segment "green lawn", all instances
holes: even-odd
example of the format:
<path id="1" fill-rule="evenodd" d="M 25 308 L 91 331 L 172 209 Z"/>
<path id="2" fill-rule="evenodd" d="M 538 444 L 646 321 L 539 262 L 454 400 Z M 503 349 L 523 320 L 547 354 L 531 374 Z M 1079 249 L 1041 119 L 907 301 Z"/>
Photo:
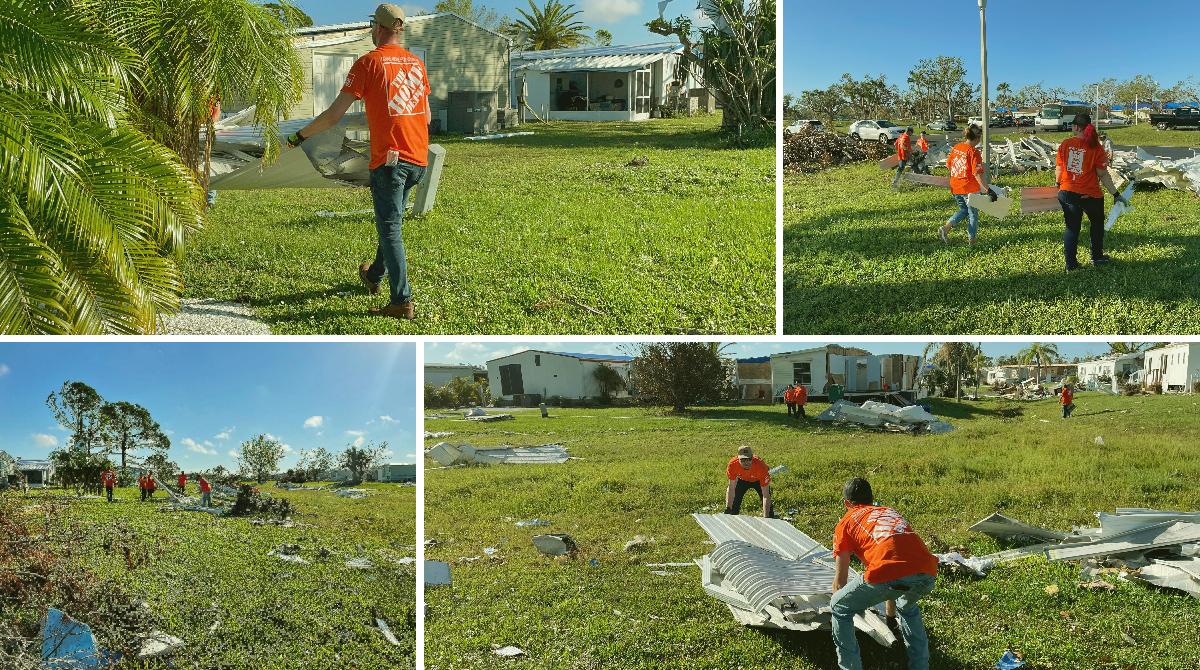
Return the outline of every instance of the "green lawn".
<path id="1" fill-rule="evenodd" d="M 977 246 L 968 248 L 964 223 L 953 233 L 949 247 L 940 242 L 935 231 L 956 209 L 947 189 L 902 183 L 899 191 L 889 190 L 890 175 L 869 162 L 813 174 L 784 177 L 784 332 L 790 334 L 1098 334 L 1200 334 L 1200 202 L 1194 194 L 1176 191 L 1139 192 L 1133 196 L 1134 211 L 1122 217 L 1105 239 L 1105 250 L 1115 259 L 1113 265 L 1066 274 L 1062 248 L 1063 223 L 1061 211 L 998 220 L 982 214 Z M 1053 174 L 1043 171 L 996 178 L 999 186 L 1045 186 L 1053 184 Z M 1086 224 L 1078 257 L 1088 262 Z"/>
<path id="2" fill-rule="evenodd" d="M 1197 397 L 1191 396 L 1120 398 L 1080 392 L 1076 417 L 1063 422 L 1053 400 L 1020 404 L 1022 416 L 1001 418 L 996 400 L 973 403 L 935 402 L 933 410 L 957 426 L 951 434 L 921 437 L 864 432 L 818 425 L 790 426 L 782 408 L 705 409 L 679 419 L 635 409 L 556 410 L 551 420 L 523 411 L 514 421 L 488 426 L 449 420 L 426 420 L 426 429 L 456 431 L 451 441 L 483 445 L 563 442 L 579 460 L 548 466 L 484 466 L 427 471 L 426 537 L 438 540 L 426 557 L 451 562 L 454 586 L 427 589 L 426 668 L 495 668 L 491 645 L 518 645 L 528 657 L 504 664 L 522 668 L 756 668 L 788 670 L 834 667 L 829 635 L 768 633 L 738 626 L 724 605 L 703 593 L 698 568 L 679 568 L 675 576 L 655 576 L 643 563 L 690 561 L 713 548 L 689 513 L 722 509 L 725 465 L 740 444 L 752 444 L 770 465 L 786 463 L 791 471 L 775 479 L 776 511 L 792 513 L 798 529 L 828 544 L 840 512 L 840 486 L 853 475 L 869 476 L 881 501 L 899 508 L 936 550 L 963 543 L 978 554 L 998 550 L 995 541 L 965 529 L 993 511 L 1058 529 L 1095 522 L 1093 512 L 1123 506 L 1200 510 Z M 1200 664 L 1200 607 L 1188 596 L 1120 581 L 1112 594 L 1081 589 L 1077 567 L 1034 558 L 998 567 L 983 581 L 944 577 L 923 607 L 932 642 L 934 669 L 990 668 L 1010 644 L 1026 653 L 1031 668 L 1185 668 Z M 529 538 L 541 532 L 570 533 L 581 547 L 577 559 L 551 559 L 536 553 Z M 868 642 L 867 668 L 904 668 Z M 655 540 L 646 552 L 626 553 L 622 545 L 639 533 Z M 513 522 L 537 517 L 554 522 L 549 528 L 517 528 Z M 497 547 L 499 558 L 469 561 L 486 547 Z M 1052 583 L 1061 589 L 1053 597 L 1043 590 Z M 1123 631 L 1136 640 L 1136 647 L 1123 641 Z"/>
<path id="3" fill-rule="evenodd" d="M 640 123 L 561 123 L 525 126 L 534 136 L 482 142 L 438 138 L 449 152 L 435 210 L 425 217 L 406 220 L 404 236 L 418 317 L 412 324 L 366 316 L 367 308 L 381 301 L 364 293 L 357 278 L 357 264 L 374 257 L 376 235 L 372 215 L 333 219 L 316 217 L 317 210 L 354 211 L 372 207 L 368 189 L 222 192 L 205 229 L 189 242 L 185 265 L 186 297 L 227 299 L 251 304 L 278 334 L 420 334 L 775 333 L 775 201 L 773 148 L 733 149 L 719 131 L 719 116 Z M 649 158 L 643 167 L 626 167 L 637 157 Z"/>
<path id="4" fill-rule="evenodd" d="M 1200 132 L 1192 130 L 1171 130 L 1161 131 L 1146 123 L 1138 125 L 1103 129 L 1114 144 L 1136 146 L 1200 147 Z M 1015 140 L 1032 133 L 1030 128 L 1003 127 L 989 129 L 989 134 L 992 140 L 998 142 L 1010 137 Z M 1038 132 L 1037 136 L 1050 142 L 1060 142 L 1072 134 L 1067 132 Z M 911 125 L 916 133 L 928 128 L 922 123 L 909 120 L 893 120 L 894 124 L 907 126 Z M 839 122 L 832 127 L 834 131 L 844 134 L 848 132 L 850 122 Z M 959 122 L 959 130 L 950 131 L 951 138 L 959 139 L 966 123 Z M 946 131 L 927 131 L 936 134 L 942 134 Z"/>
<path id="5" fill-rule="evenodd" d="M 21 502 L 36 523 L 43 505 L 55 501 L 67 506 L 57 532 L 75 525 L 81 534 L 70 548 L 81 564 L 105 583 L 104 589 L 129 593 L 146 601 L 164 631 L 185 640 L 188 646 L 169 663 L 148 663 L 147 668 L 289 669 L 302 667 L 383 670 L 414 667 L 415 571 L 412 564 L 400 565 L 394 559 L 415 555 L 415 487 L 367 484 L 376 494 L 361 500 L 339 498 L 328 492 L 265 490 L 290 500 L 297 509 L 296 527 L 252 526 L 248 518 L 222 518 L 199 512 L 160 512 L 158 504 L 139 503 L 134 488 L 118 489 L 114 505 L 97 498 L 77 499 L 60 491 L 32 492 L 28 500 L 11 491 L 7 496 Z M 298 544 L 311 566 L 294 565 L 266 554 L 283 543 Z M 374 624 L 374 612 L 383 616 L 403 645 L 398 648 L 388 643 Z M 367 556 L 376 566 L 368 571 L 345 567 L 346 560 Z M 6 613 L 35 622 L 44 612 L 19 608 Z M 147 560 L 130 568 L 123 550 Z M 69 612 L 87 624 L 90 612 Z"/>

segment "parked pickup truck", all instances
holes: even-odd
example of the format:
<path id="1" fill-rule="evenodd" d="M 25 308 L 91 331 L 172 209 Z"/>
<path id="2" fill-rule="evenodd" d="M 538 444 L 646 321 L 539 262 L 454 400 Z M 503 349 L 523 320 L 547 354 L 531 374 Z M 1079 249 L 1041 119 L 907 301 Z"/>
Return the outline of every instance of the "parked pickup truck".
<path id="1" fill-rule="evenodd" d="M 1191 128 L 1200 129 L 1200 109 L 1188 107 L 1176 109 L 1160 113 L 1150 113 L 1150 123 L 1162 131 L 1171 128 Z"/>

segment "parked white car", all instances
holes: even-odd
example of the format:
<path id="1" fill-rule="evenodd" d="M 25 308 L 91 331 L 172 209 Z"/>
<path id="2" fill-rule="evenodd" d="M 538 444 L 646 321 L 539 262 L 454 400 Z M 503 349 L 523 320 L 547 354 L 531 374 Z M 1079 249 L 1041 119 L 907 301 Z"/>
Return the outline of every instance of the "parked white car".
<path id="1" fill-rule="evenodd" d="M 862 140 L 877 140 L 884 143 L 891 142 L 898 138 L 904 131 L 903 127 L 897 126 L 886 120 L 861 120 L 852 124 L 849 129 L 848 134 Z"/>
<path id="2" fill-rule="evenodd" d="M 792 133 L 797 133 L 806 128 L 818 131 L 824 130 L 822 122 L 816 119 L 799 119 L 784 128 L 785 132 Z"/>

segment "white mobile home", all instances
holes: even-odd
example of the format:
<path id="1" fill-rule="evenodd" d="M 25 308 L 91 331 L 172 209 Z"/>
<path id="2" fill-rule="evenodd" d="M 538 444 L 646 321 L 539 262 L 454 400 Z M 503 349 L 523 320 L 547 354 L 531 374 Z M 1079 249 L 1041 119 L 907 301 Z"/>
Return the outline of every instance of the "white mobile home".
<path id="1" fill-rule="evenodd" d="M 863 349 L 830 345 L 823 347 L 777 354 L 770 356 L 772 387 L 777 398 L 788 384 L 803 384 L 812 395 L 826 395 L 829 384 L 838 384 L 848 393 L 874 393 L 892 391 L 907 391 L 915 388 L 921 359 L 916 356 L 898 354 L 874 355 Z"/>
<path id="2" fill-rule="evenodd" d="M 1200 343 L 1175 343 L 1149 350 L 1145 354 L 1145 361 L 1143 381 L 1146 386 L 1161 384 L 1163 392 L 1184 392 L 1191 391 L 1200 379 Z"/>
<path id="3" fill-rule="evenodd" d="M 1141 352 L 1119 354 L 1113 353 L 1091 360 L 1079 363 L 1077 375 L 1079 385 L 1088 389 L 1097 390 L 1103 387 L 1115 392 L 1120 390 L 1121 379 L 1126 379 L 1142 368 L 1144 354 Z"/>
<path id="4" fill-rule="evenodd" d="M 30 488 L 43 488 L 53 484 L 55 480 L 55 469 L 52 462 L 48 460 L 26 459 L 16 459 L 14 467 L 14 474 L 16 478 L 10 477 L 10 482 L 19 483 L 19 477 L 23 475 Z"/>
<path id="5" fill-rule="evenodd" d="M 627 381 L 629 364 L 633 359 L 629 356 L 585 354 L 531 350 L 526 351 L 487 361 L 487 368 L 489 384 L 493 397 L 502 401 L 530 404 L 554 398 L 581 400 L 601 397 L 602 393 L 594 372 L 602 365 L 612 367 Z M 622 389 L 612 397 L 628 397 L 628 389 Z"/>
<path id="6" fill-rule="evenodd" d="M 683 48 L 679 43 L 656 43 L 636 46 L 613 46 L 516 52 L 512 53 L 513 103 L 525 115 L 529 114 L 520 99 L 542 120 L 605 121 L 640 121 L 650 119 L 653 111 L 668 103 L 670 96 L 690 97 L 703 90 L 681 72 L 680 61 Z"/>
<path id="7" fill-rule="evenodd" d="M 486 369 L 480 366 L 460 364 L 425 364 L 424 369 L 424 384 L 441 388 L 457 378 L 463 378 L 471 382 L 478 377 L 486 376 Z"/>
<path id="8" fill-rule="evenodd" d="M 416 482 L 416 464 L 403 464 L 393 463 L 389 464 L 381 465 L 376 472 L 376 478 L 378 482 L 385 483 L 403 483 Z"/>

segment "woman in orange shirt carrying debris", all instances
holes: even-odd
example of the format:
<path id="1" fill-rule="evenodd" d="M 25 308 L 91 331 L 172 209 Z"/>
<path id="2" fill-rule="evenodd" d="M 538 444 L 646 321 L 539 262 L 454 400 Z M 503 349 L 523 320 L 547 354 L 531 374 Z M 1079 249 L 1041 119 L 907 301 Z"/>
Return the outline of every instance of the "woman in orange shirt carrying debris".
<path id="1" fill-rule="evenodd" d="M 770 518 L 772 513 L 769 469 L 763 460 L 753 455 L 752 449 L 748 446 L 743 446 L 738 449 L 738 454 L 730 460 L 727 466 L 727 476 L 729 481 L 726 496 L 726 514 L 739 515 L 742 500 L 746 492 L 752 489 L 758 491 L 762 501 L 764 517 Z"/>
<path id="2" fill-rule="evenodd" d="M 912 156 L 911 134 L 913 129 L 909 127 L 893 142 L 896 148 L 899 161 L 891 186 L 895 187 L 904 170 Z"/>
<path id="3" fill-rule="evenodd" d="M 1063 141 L 1058 147 L 1056 165 L 1056 183 L 1059 189 L 1058 198 L 1064 213 L 1064 252 L 1067 272 L 1080 268 L 1077 256 L 1078 241 L 1085 213 L 1090 223 L 1091 260 L 1094 266 L 1109 263 L 1110 258 L 1103 253 L 1104 226 L 1105 222 L 1103 194 L 1100 189 L 1101 182 L 1112 193 L 1116 201 L 1128 204 L 1116 188 L 1107 170 L 1108 158 L 1088 114 L 1075 114 L 1073 125 L 1074 136 Z"/>
<path id="4" fill-rule="evenodd" d="M 967 196 L 973 192 L 988 195 L 994 202 L 997 197 L 987 182 L 982 157 L 977 147 L 980 143 L 982 134 L 977 126 L 969 125 L 964 132 L 964 141 L 956 145 L 949 154 L 947 163 L 950 173 L 950 187 L 953 198 L 958 205 L 958 211 L 944 224 L 937 231 L 943 243 L 949 243 L 948 236 L 955 226 L 964 220 L 968 220 L 968 244 L 975 245 L 980 211 L 967 205 Z"/>

